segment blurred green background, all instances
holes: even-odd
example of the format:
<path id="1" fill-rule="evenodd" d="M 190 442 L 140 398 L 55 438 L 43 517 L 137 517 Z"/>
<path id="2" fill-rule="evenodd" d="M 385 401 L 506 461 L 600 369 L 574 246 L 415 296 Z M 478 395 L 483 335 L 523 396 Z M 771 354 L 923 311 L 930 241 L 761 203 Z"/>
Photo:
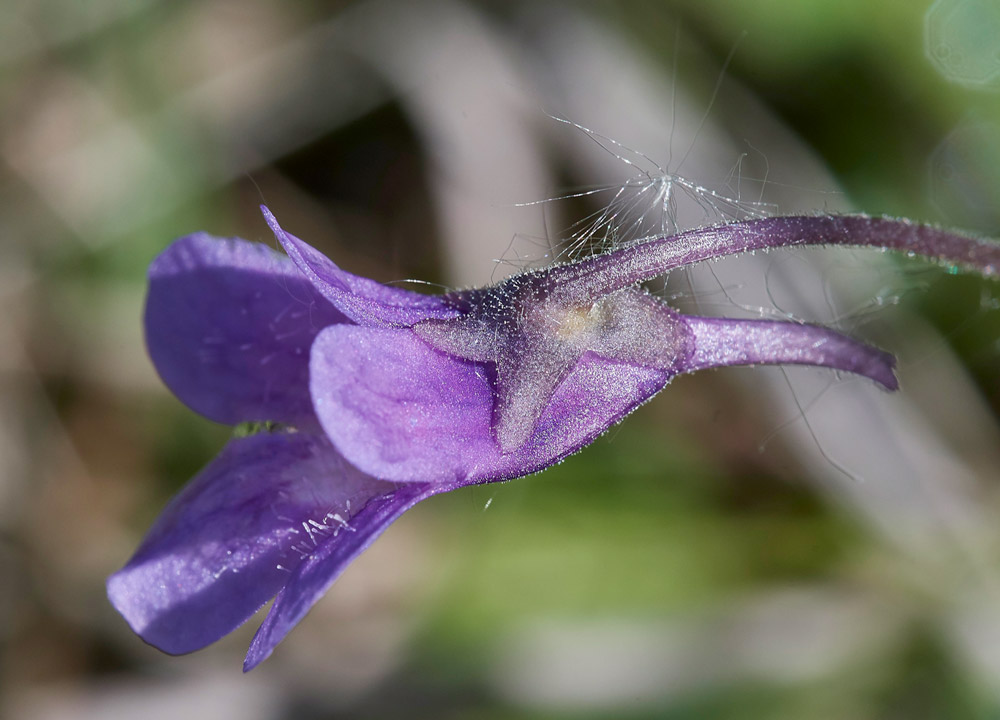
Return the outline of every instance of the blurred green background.
<path id="1" fill-rule="evenodd" d="M 890 397 L 861 382 L 814 370 L 733 370 L 682 378 L 587 450 L 538 476 L 438 497 L 405 516 L 361 558 L 263 666 L 243 677 L 239 665 L 257 621 L 192 657 L 170 658 L 138 641 L 104 599 L 103 578 L 124 563 L 163 504 L 222 446 L 231 431 L 195 416 L 164 390 L 144 354 L 141 319 L 146 266 L 176 236 L 198 230 L 271 242 L 256 206 L 265 201 L 288 229 L 319 247 L 348 270 L 384 281 L 419 278 L 451 287 L 482 283 L 545 257 L 548 246 L 601 199 L 523 206 L 635 172 L 553 115 L 602 132 L 706 187 L 776 204 L 782 212 L 846 210 L 893 214 L 1000 236 L 1000 4 L 992 0 L 792 2 L 366 2 L 11 0 L 0 5 L 0 705 L 3 718 L 223 718 L 424 717 L 453 718 L 990 718 L 1000 716 L 1000 371 L 1000 318 L 997 285 L 873 253 L 801 252 L 743 259 L 673 278 L 663 291 L 681 306 L 730 315 L 786 314 L 836 325 L 899 352 L 903 390 Z"/>

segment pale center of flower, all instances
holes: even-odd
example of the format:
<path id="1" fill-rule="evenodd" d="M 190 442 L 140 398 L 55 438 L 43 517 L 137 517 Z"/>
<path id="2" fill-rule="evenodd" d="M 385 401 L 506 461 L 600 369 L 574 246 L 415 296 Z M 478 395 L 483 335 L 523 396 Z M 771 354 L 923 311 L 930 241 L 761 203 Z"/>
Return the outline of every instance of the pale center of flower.
<path id="1" fill-rule="evenodd" d="M 557 306 L 547 308 L 547 319 L 553 328 L 555 336 L 560 340 L 569 343 L 593 336 L 606 321 L 606 314 L 603 310 L 601 304 L 597 303 L 589 308 Z"/>

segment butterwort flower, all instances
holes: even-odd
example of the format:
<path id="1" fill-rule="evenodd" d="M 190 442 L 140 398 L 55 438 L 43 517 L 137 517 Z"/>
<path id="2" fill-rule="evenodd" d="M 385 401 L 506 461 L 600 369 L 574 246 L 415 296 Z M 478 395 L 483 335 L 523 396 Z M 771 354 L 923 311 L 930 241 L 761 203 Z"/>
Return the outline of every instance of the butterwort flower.
<path id="1" fill-rule="evenodd" d="M 491 287 L 427 296 L 346 273 L 307 243 L 284 231 L 266 208 L 261 208 L 286 257 L 260 244 L 196 234 L 179 239 L 152 263 L 145 319 L 148 351 L 163 380 L 182 401 L 211 420 L 231 424 L 265 422 L 269 431 L 237 437 L 169 504 L 127 565 L 108 579 L 109 597 L 139 636 L 174 655 L 199 649 L 235 629 L 274 596 L 274 603 L 252 642 L 243 669 L 260 664 L 357 555 L 409 507 L 435 494 L 474 484 L 510 479 L 541 470 L 583 447 L 683 373 L 729 365 L 794 364 L 819 366 L 866 376 L 889 391 L 897 388 L 892 355 L 823 327 L 798 322 L 685 316 L 643 289 L 641 283 L 689 264 L 753 250 L 806 245 L 847 245 L 899 250 L 992 275 L 1000 273 L 1000 244 L 901 220 L 860 216 L 772 217 L 645 239 L 584 260 L 517 274 Z"/>

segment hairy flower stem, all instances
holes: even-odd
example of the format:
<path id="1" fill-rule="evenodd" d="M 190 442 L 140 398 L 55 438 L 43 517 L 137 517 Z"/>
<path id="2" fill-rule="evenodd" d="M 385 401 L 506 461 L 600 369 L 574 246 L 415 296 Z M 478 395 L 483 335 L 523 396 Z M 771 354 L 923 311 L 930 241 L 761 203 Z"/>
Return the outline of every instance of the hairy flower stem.
<path id="1" fill-rule="evenodd" d="M 867 247 L 908 252 L 940 263 L 953 264 L 977 271 L 985 276 L 997 276 L 1000 272 L 1000 242 L 972 237 L 905 220 L 854 215 L 774 217 L 698 229 L 676 235 L 642 240 L 612 252 L 564 266 L 538 271 L 552 274 L 550 292 L 554 299 L 573 305 L 585 306 L 610 293 L 662 275 L 675 268 L 703 261 L 750 251 L 799 246 L 834 246 Z"/>

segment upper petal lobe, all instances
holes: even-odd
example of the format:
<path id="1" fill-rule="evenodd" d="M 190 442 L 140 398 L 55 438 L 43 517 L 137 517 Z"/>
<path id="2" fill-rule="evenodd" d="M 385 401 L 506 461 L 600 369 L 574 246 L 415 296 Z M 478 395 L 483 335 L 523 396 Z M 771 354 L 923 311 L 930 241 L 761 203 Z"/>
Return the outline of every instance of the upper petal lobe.
<path id="1" fill-rule="evenodd" d="M 282 229 L 273 215 L 266 207 L 261 206 L 264 217 L 279 242 L 302 273 L 319 292 L 354 322 L 361 325 L 380 327 L 391 326 L 409 326 L 428 318 L 446 318 L 458 315 L 457 311 L 447 306 L 441 296 L 425 295 L 382 284 L 368 278 L 356 276 L 343 270 L 313 247 Z"/>
<path id="2" fill-rule="evenodd" d="M 201 233 L 178 239 L 152 263 L 149 273 L 150 286 L 145 309 L 146 341 L 151 358 L 165 383 L 185 404 L 212 420 L 229 424 L 255 420 L 268 420 L 296 424 L 307 422 L 313 417 L 308 388 L 308 354 L 315 335 L 324 327 L 347 319 L 316 291 L 289 260 L 261 244 L 237 239 L 223 239 Z"/>

